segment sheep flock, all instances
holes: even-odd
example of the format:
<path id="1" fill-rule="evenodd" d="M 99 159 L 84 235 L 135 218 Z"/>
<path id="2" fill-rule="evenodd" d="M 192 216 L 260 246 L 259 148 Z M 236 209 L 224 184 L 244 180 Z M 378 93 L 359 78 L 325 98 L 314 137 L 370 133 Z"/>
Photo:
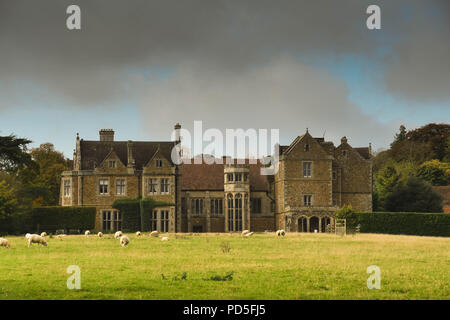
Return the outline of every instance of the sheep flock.
<path id="1" fill-rule="evenodd" d="M 42 232 L 41 234 L 34 234 L 26 233 L 25 238 L 29 247 L 35 244 L 47 247 L 48 245 L 46 238 L 48 236 L 46 232 Z M 113 238 L 119 240 L 119 244 L 123 247 L 127 247 L 130 243 L 130 238 L 121 231 L 114 232 Z M 0 238 L 0 247 L 10 248 L 11 246 L 9 241 L 5 238 Z M 250 230 L 243 230 L 240 235 L 243 237 L 248 238 L 254 235 L 254 232 L 250 232 Z M 278 237 L 283 237 L 286 235 L 286 231 L 282 229 L 275 231 L 275 235 Z M 159 237 L 159 232 L 155 230 L 148 234 L 149 237 Z M 65 234 L 57 234 L 55 238 L 62 240 L 68 236 Z M 164 242 L 169 241 L 169 236 L 164 236 L 159 239 Z M 143 234 L 140 230 L 135 233 L 135 237 L 141 237 Z M 89 229 L 84 232 L 85 237 L 89 237 L 91 233 Z M 103 232 L 98 232 L 97 235 L 98 238 L 103 238 L 104 236 Z M 107 238 L 111 238 L 111 236 L 106 236 Z M 50 239 L 52 236 L 50 233 Z"/>

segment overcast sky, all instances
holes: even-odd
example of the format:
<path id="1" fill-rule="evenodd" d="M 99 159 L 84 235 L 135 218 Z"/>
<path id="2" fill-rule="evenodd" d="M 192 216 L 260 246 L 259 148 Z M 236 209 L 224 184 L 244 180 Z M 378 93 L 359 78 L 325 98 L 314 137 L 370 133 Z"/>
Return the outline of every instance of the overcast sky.
<path id="1" fill-rule="evenodd" d="M 401 123 L 412 129 L 430 122 L 450 122 L 450 1 L 398 1 L 330 0 L 326 1 L 220 0 L 159 0 L 21 1 L 0 0 L 0 135 L 14 134 L 32 139 L 35 146 L 45 142 L 53 142 L 56 148 L 71 157 L 77 131 L 84 139 L 98 139 L 98 129 L 114 128 L 118 140 L 169 140 L 174 123 L 180 122 L 184 128 L 191 129 L 195 120 L 202 120 L 204 128 L 279 128 L 281 144 L 288 144 L 307 129 L 315 136 L 322 136 L 337 143 L 344 134 L 353 146 L 367 146 L 371 141 L 375 149 L 387 147 Z M 66 27 L 66 7 L 76 3 L 81 7 L 82 31 L 69 31 Z M 366 9 L 372 3 L 381 7 L 381 30 L 368 30 L 366 26 Z"/>

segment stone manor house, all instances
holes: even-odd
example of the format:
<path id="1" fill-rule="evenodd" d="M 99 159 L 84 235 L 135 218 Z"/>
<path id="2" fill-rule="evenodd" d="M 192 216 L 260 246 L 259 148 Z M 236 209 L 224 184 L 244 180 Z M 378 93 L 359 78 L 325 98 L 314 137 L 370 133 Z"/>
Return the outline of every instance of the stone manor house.
<path id="1" fill-rule="evenodd" d="M 149 197 L 172 204 L 168 207 L 157 207 L 151 216 L 153 228 L 162 232 L 236 232 L 246 229 L 257 231 L 284 229 L 293 232 L 324 232 L 327 225 L 334 223 L 334 212 L 344 204 L 350 204 L 358 211 L 372 211 L 372 168 L 370 147 L 353 148 L 344 136 L 339 147 L 321 138 L 314 138 L 308 132 L 298 137 L 288 146 L 279 146 L 279 170 L 274 176 L 261 175 L 260 170 L 263 166 L 259 161 L 253 165 L 247 158 L 241 163 L 226 161 L 222 164 L 187 164 L 175 165 L 171 159 L 171 151 L 178 141 L 114 141 L 114 130 L 102 129 L 98 141 L 82 140 L 77 134 L 73 160 L 73 170 L 62 172 L 60 205 L 65 206 L 93 206 L 97 208 L 95 231 L 109 232 L 121 229 L 121 213 L 111 207 L 116 199 L 126 198 Z M 178 123 L 174 128 L 179 131 L 181 127 Z"/>

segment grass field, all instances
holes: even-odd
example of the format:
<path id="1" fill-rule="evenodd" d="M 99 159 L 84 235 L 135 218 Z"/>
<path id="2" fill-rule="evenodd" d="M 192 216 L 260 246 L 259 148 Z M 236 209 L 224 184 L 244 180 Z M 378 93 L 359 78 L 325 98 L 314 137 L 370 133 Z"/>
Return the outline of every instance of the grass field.
<path id="1" fill-rule="evenodd" d="M 450 238 L 442 238 L 364 234 L 342 237 L 326 234 L 288 234 L 283 238 L 278 238 L 273 234 L 257 234 L 248 238 L 228 234 L 176 235 L 171 234 L 169 243 L 156 238 L 130 236 L 132 242 L 124 249 L 110 234 L 103 238 L 78 236 L 69 236 L 63 240 L 48 239 L 48 247 L 34 245 L 28 249 L 24 237 L 8 237 L 11 243 L 11 250 L 0 246 L 0 299 L 450 299 Z M 67 290 L 66 282 L 69 275 L 65 271 L 69 265 L 78 265 L 81 269 L 81 290 Z M 365 284 L 369 275 L 365 272 L 369 265 L 378 265 L 381 270 L 381 289 L 369 290 Z M 232 280 L 224 281 L 210 280 L 216 276 L 224 276 L 233 271 Z M 229 245 L 230 251 L 226 253 L 221 249 Z M 186 279 L 181 279 L 185 271 Z"/>

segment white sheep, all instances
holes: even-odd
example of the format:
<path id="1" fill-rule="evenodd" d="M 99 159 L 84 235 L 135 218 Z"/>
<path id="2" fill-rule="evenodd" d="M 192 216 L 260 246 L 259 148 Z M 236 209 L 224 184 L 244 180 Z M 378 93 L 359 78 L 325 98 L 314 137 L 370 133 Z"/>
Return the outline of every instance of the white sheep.
<path id="1" fill-rule="evenodd" d="M 251 231 L 247 230 L 243 230 L 241 234 L 243 236 L 244 236 Z"/>
<path id="2" fill-rule="evenodd" d="M 98 232 L 97 236 L 101 238 L 102 236 L 103 238 L 103 233 L 102 232 Z"/>
<path id="3" fill-rule="evenodd" d="M 163 237 L 162 236 L 161 241 L 169 241 L 169 238 L 167 237 Z"/>
<path id="4" fill-rule="evenodd" d="M 253 235 L 255 233 L 253 232 L 249 232 L 244 235 L 245 237 L 249 237 Z"/>
<path id="5" fill-rule="evenodd" d="M 68 235 L 64 234 L 58 234 L 60 235 L 56 235 L 56 239 L 57 238 L 61 240 Z"/>
<path id="6" fill-rule="evenodd" d="M 122 231 L 117 231 L 114 236 L 115 239 L 119 239 L 123 234 Z"/>
<path id="7" fill-rule="evenodd" d="M 8 240 L 4 238 L 0 238 L 0 246 L 3 246 L 7 248 L 10 248 L 10 244 Z"/>
<path id="8" fill-rule="evenodd" d="M 30 247 L 32 243 L 42 244 L 43 246 L 47 246 L 47 243 L 44 237 L 40 236 L 36 234 L 32 234 L 28 239 L 28 247 Z"/>
<path id="9" fill-rule="evenodd" d="M 85 230 L 85 235 L 87 238 L 90 234 L 90 231 L 88 230 L 86 232 Z"/>
<path id="10" fill-rule="evenodd" d="M 25 236 L 26 240 L 27 239 L 32 235 L 29 233 L 27 233 Z"/>
<path id="11" fill-rule="evenodd" d="M 123 234 L 120 238 L 120 244 L 122 247 L 126 247 L 129 244 L 130 240 L 128 236 L 124 235 Z"/>
<path id="12" fill-rule="evenodd" d="M 150 234 L 151 237 L 158 237 L 159 236 L 159 232 L 157 231 L 152 231 Z"/>
<path id="13" fill-rule="evenodd" d="M 141 236 L 141 232 L 139 231 L 137 231 L 136 234 L 137 237 Z"/>
<path id="14" fill-rule="evenodd" d="M 281 229 L 282 230 L 277 230 L 276 233 L 277 236 L 285 236 L 286 233 L 285 230 Z"/>
<path id="15" fill-rule="evenodd" d="M 41 235 L 41 237 L 46 237 L 47 235 L 47 233 L 46 232 L 42 232 Z"/>

